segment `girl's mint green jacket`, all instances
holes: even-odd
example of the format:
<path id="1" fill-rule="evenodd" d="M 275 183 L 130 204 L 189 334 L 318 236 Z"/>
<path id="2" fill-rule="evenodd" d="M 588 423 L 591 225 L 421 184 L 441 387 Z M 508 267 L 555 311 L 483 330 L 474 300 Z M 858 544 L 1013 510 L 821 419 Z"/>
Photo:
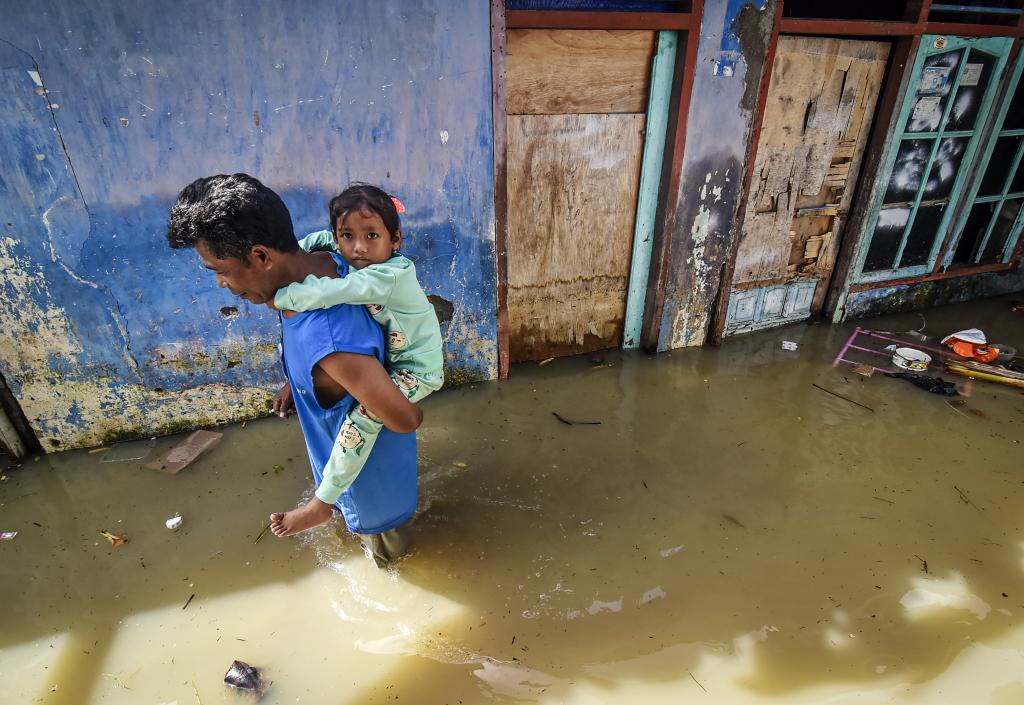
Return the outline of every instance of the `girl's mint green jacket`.
<path id="1" fill-rule="evenodd" d="M 301 283 L 293 283 L 277 292 L 273 303 L 280 309 L 306 311 L 343 304 L 366 305 L 373 316 L 387 331 L 387 358 L 390 366 L 405 369 L 420 377 L 432 378 L 443 374 L 443 347 L 440 329 L 435 311 L 418 282 L 414 262 L 397 253 L 385 262 L 370 265 L 360 270 L 353 269 L 343 278 L 320 278 L 310 275 Z M 335 248 L 331 231 L 324 230 L 307 235 L 298 244 L 308 251 L 316 247 Z"/>

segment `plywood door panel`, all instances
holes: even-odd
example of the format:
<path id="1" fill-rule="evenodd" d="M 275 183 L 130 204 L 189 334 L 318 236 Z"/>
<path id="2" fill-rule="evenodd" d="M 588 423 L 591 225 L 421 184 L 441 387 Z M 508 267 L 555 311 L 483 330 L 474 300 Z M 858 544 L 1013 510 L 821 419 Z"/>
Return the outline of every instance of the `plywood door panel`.
<path id="1" fill-rule="evenodd" d="M 634 113 L 645 112 L 648 85 L 656 35 L 654 31 L 633 31 L 520 29 L 508 31 L 507 40 L 507 114 Z"/>
<path id="2" fill-rule="evenodd" d="M 733 285 L 797 280 L 829 280 L 842 229 L 841 216 L 848 208 L 868 135 L 868 128 L 884 73 L 889 47 L 884 43 L 823 38 L 780 36 L 757 152 L 754 175 L 747 198 Z"/>
<path id="3" fill-rule="evenodd" d="M 508 116 L 508 301 L 510 328 L 510 356 L 513 361 L 533 360 L 618 346 L 621 342 L 638 186 L 644 114 L 590 115 Z"/>

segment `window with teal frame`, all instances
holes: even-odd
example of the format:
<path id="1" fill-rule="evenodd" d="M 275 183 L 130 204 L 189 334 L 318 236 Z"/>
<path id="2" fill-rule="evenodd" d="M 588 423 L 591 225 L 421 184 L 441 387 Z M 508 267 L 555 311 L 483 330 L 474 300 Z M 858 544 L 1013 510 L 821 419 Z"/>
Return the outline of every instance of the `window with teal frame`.
<path id="1" fill-rule="evenodd" d="M 1021 76 L 1024 69 L 1024 52 L 1018 58 L 1010 78 L 1010 82 L 997 117 L 994 135 L 988 142 L 965 208 L 961 210 L 956 229 L 957 235 L 945 255 L 943 264 L 946 269 L 951 268 L 1003 263 L 1010 261 L 1024 225 L 1022 210 L 1024 194 L 1024 86 Z"/>
<path id="2" fill-rule="evenodd" d="M 994 101 L 996 89 L 1012 45 L 1010 38 L 967 38 L 924 35 L 912 69 L 908 92 L 900 111 L 896 131 L 889 142 L 883 168 L 872 192 L 872 214 L 866 231 L 869 235 L 860 249 L 857 274 L 858 282 L 883 281 L 933 272 L 946 233 L 952 221 Z"/>

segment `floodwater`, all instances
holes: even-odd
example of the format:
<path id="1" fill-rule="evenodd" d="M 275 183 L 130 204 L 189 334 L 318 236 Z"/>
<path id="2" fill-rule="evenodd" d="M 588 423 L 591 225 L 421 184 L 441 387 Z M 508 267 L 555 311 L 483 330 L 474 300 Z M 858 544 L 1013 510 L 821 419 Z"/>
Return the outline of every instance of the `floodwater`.
<path id="1" fill-rule="evenodd" d="M 272 685 L 261 703 L 729 703 L 993 703 L 1024 703 L 1024 393 L 983 381 L 962 385 L 970 394 L 961 406 L 897 380 L 833 370 L 831 362 L 851 327 L 798 326 L 732 339 L 721 349 L 688 350 L 657 356 L 611 351 L 602 367 L 582 357 L 514 368 L 511 381 L 468 386 L 430 397 L 420 440 L 421 509 L 411 531 L 416 550 L 392 571 L 378 571 L 353 540 L 326 526 L 299 539 L 256 538 L 271 511 L 289 508 L 311 490 L 298 422 L 268 419 L 228 428 L 220 445 L 176 477 L 145 470 L 141 459 L 104 462 L 104 453 L 70 452 L 28 462 L 0 485 L 0 529 L 20 532 L 0 547 L 0 703 L 180 705 L 253 702 L 221 683 L 234 658 L 261 668 Z M 980 324 L 992 338 L 1024 349 L 1024 319 L 1005 298 L 864 322 L 875 329 L 942 334 Z M 177 438 L 117 449 L 121 456 L 157 455 Z M 100 530 L 128 537 L 130 543 L 112 548 Z M 175 534 L 163 522 L 179 511 L 185 526 Z M 599 425 L 565 425 L 552 412 L 572 421 L 600 421 Z M 782 339 L 800 343 L 796 352 L 781 350 Z M 841 394 L 867 408 L 821 391 L 813 383 Z"/>

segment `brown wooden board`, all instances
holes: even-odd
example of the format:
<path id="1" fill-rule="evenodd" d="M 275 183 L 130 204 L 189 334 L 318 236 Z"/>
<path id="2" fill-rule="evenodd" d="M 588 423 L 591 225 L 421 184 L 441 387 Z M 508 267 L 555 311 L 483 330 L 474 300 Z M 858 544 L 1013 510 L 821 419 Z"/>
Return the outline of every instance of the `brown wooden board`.
<path id="1" fill-rule="evenodd" d="M 510 327 L 510 356 L 512 361 L 536 360 L 618 346 L 622 336 L 645 118 L 643 114 L 586 115 L 508 116 L 508 303 Z"/>
<path id="2" fill-rule="evenodd" d="M 516 29 L 507 31 L 507 114 L 632 113 L 645 113 L 651 64 L 655 45 L 656 32 L 641 30 L 574 30 Z"/>
<path id="3" fill-rule="evenodd" d="M 793 278 L 829 280 L 841 232 L 841 215 L 848 209 L 884 71 L 889 47 L 885 43 L 824 38 L 780 36 L 744 216 L 733 284 Z"/>

